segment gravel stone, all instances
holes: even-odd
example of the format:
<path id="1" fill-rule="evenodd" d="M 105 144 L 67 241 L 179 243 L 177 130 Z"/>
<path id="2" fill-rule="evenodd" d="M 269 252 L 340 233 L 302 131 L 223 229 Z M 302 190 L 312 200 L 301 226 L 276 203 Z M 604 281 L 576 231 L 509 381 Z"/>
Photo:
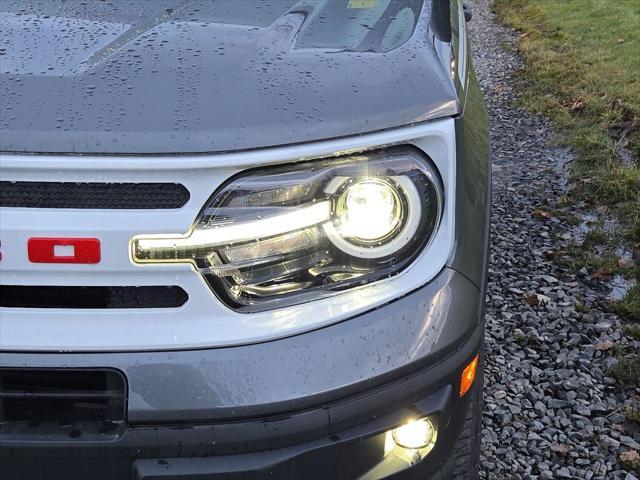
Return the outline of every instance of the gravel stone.
<path id="1" fill-rule="evenodd" d="M 554 212 L 558 201 L 565 196 L 569 188 L 568 167 L 574 157 L 572 153 L 556 146 L 553 129 L 547 120 L 532 115 L 515 104 L 514 73 L 523 66 L 515 50 L 516 32 L 497 24 L 490 10 L 490 0 L 472 0 L 473 18 L 469 25 L 475 68 L 487 102 L 491 125 L 493 188 L 492 256 L 489 271 L 486 322 L 485 391 L 480 478 L 488 480 L 549 480 L 557 478 L 595 480 L 636 480 L 637 473 L 628 471 L 620 462 L 619 455 L 628 449 L 640 449 L 639 436 L 622 431 L 625 419 L 619 413 L 625 401 L 625 392 L 608 373 L 617 362 L 610 352 L 613 347 L 638 346 L 632 338 L 625 336 L 620 319 L 598 308 L 606 294 L 601 286 L 591 283 L 591 272 L 584 268 L 579 274 L 553 262 L 553 253 L 567 248 L 576 237 L 575 228 L 551 214 L 542 216 L 539 212 Z M 589 306 L 589 313 L 577 308 L 577 304 Z"/>
<path id="2" fill-rule="evenodd" d="M 621 436 L 620 439 L 620 443 L 634 450 L 640 450 L 640 444 L 637 442 L 632 438 L 628 436 Z"/>

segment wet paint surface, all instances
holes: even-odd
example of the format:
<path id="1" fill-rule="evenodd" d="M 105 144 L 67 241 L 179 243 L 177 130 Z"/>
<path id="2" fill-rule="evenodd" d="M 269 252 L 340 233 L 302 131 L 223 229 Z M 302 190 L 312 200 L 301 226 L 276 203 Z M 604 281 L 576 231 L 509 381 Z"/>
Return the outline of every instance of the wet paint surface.
<path id="1" fill-rule="evenodd" d="M 438 56 L 430 26 L 430 4 L 415 0 L 391 0 L 375 2 L 368 8 L 349 8 L 344 2 L 244 1 L 191 2 L 178 4 L 160 0 L 141 2 L 28 2 L 0 0 L 0 150 L 10 152 L 87 153 L 202 153 L 265 147 L 352 135 L 405 125 L 457 112 L 456 94 L 447 68 Z"/>

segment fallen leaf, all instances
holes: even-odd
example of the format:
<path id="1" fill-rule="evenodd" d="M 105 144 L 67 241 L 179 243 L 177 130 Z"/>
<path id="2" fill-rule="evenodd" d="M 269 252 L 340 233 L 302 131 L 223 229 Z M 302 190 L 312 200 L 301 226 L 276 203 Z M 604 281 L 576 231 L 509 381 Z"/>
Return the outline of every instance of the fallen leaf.
<path id="1" fill-rule="evenodd" d="M 629 463 L 633 465 L 640 464 L 640 455 L 637 451 L 633 450 L 629 450 L 629 451 L 624 452 L 619 455 L 619 458 L 621 462 Z"/>
<path id="2" fill-rule="evenodd" d="M 611 278 L 612 276 L 612 269 L 608 267 L 601 267 L 591 273 L 591 279 L 594 280 L 607 280 Z"/>
<path id="3" fill-rule="evenodd" d="M 544 305 L 548 304 L 551 300 L 548 296 L 536 293 L 524 293 L 524 297 L 529 305 L 531 306 Z"/>
<path id="4" fill-rule="evenodd" d="M 621 257 L 623 258 L 618 259 L 618 266 L 621 268 L 631 268 L 635 265 L 635 261 L 631 258 L 627 257 Z"/>
<path id="5" fill-rule="evenodd" d="M 536 294 L 531 293 L 527 293 L 523 295 L 525 299 L 530 306 L 535 306 L 539 304 L 539 301 Z"/>
<path id="6" fill-rule="evenodd" d="M 584 106 L 584 101 L 581 99 L 577 99 L 571 104 L 572 105 L 568 108 L 573 111 L 582 109 Z"/>
<path id="7" fill-rule="evenodd" d="M 556 442 L 552 442 L 550 446 L 551 451 L 556 452 L 554 453 L 566 454 L 570 451 L 570 447 L 568 445 L 562 444 Z"/>
<path id="8" fill-rule="evenodd" d="M 614 347 L 614 343 L 611 341 L 602 341 L 604 342 L 599 342 L 594 345 L 595 350 L 599 351 L 608 350 L 612 349 Z"/>
<path id="9" fill-rule="evenodd" d="M 543 210 L 542 210 L 537 209 L 532 212 L 532 214 L 535 218 L 542 219 L 548 219 L 553 218 L 552 214 Z"/>

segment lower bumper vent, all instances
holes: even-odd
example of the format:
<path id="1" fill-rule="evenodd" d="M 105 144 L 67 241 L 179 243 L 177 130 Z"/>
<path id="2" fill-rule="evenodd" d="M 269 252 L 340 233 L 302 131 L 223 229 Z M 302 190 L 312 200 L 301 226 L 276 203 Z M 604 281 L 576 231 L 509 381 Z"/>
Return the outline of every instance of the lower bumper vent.
<path id="1" fill-rule="evenodd" d="M 114 370 L 74 369 L 22 369 L 0 368 L 0 440 L 67 440 L 74 438 L 105 441 L 111 437 L 116 438 L 122 433 L 125 425 L 126 393 L 126 383 L 122 374 Z"/>

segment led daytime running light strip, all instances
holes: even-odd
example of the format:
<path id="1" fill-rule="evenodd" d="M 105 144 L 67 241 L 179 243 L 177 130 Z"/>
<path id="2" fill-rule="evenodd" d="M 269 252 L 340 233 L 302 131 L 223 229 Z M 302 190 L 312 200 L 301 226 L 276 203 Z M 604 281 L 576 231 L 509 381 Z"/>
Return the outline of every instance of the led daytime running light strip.
<path id="1" fill-rule="evenodd" d="M 192 251 L 199 249 L 210 249 L 231 244 L 253 241 L 257 239 L 275 236 L 306 228 L 328 221 L 331 217 L 331 201 L 323 201 L 312 205 L 292 208 L 288 212 L 249 222 L 228 225 L 207 229 L 195 229 L 186 235 L 138 235 L 132 239 L 132 260 L 137 263 L 162 263 L 193 262 Z M 171 253 L 172 257 L 162 258 L 162 253 Z"/>

